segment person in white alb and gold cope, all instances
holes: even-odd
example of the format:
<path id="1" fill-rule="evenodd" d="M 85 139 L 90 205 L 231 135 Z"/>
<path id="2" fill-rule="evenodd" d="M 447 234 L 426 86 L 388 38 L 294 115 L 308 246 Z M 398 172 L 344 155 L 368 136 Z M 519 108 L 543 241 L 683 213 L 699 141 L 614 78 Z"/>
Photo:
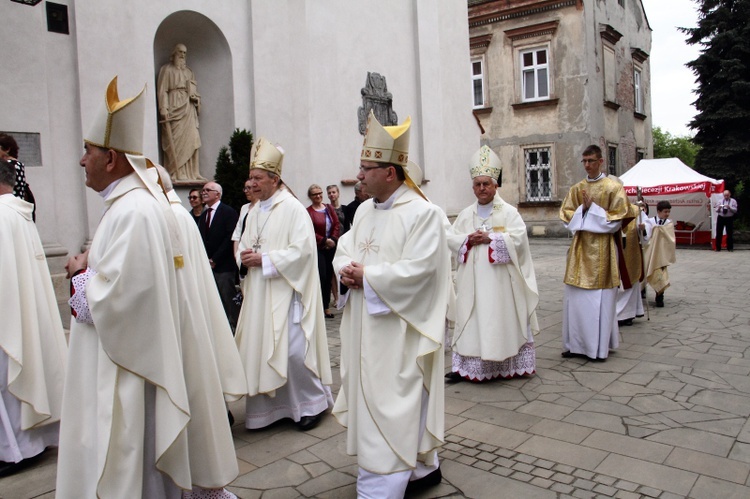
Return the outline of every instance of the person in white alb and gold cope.
<path id="1" fill-rule="evenodd" d="M 340 423 L 347 427 L 347 454 L 357 455 L 359 469 L 357 483 L 358 498 L 403 498 L 405 490 L 415 490 L 440 483 L 442 477 L 437 458 L 437 449 L 443 444 L 444 422 L 443 340 L 445 333 L 445 321 L 451 289 L 449 251 L 445 237 L 445 215 L 440 208 L 430 203 L 419 188 L 422 176 L 418 166 L 408 161 L 410 118 L 398 126 L 383 127 L 370 113 L 361 158 L 358 179 L 371 198 L 360 205 L 351 229 L 341 237 L 334 261 L 334 269 L 342 284 L 349 288 L 341 324 L 341 386 L 333 412 Z"/>
<path id="2" fill-rule="evenodd" d="M 539 298 L 534 268 L 530 252 L 526 226 L 516 208 L 507 203 L 499 196 L 497 180 L 502 171 L 499 157 L 486 144 L 472 157 L 470 168 L 473 190 L 478 201 L 461 211 L 453 224 L 448 237 L 450 248 L 457 255 L 456 296 L 456 320 L 452 343 L 452 370 L 446 377 L 450 383 L 464 380 L 481 381 L 534 374 L 536 365 L 533 336 L 539 329 L 535 311 Z"/>
<path id="3" fill-rule="evenodd" d="M 261 136 L 253 147 L 248 183 L 257 202 L 249 212 L 236 255 L 237 262 L 248 269 L 242 284 L 244 298 L 238 322 L 236 341 L 244 367 L 248 388 L 245 425 L 247 429 L 258 429 L 284 418 L 291 418 L 303 432 L 318 425 L 323 413 L 334 404 L 329 386 L 332 381 L 325 323 L 317 264 L 316 243 L 312 222 L 304 206 L 283 185 L 281 177 L 283 152 Z"/>
<path id="4" fill-rule="evenodd" d="M 222 393 L 221 380 L 203 310 L 185 290 L 198 290 L 189 255 L 183 255 L 178 226 L 163 190 L 156 184 L 156 175 L 148 171 L 149 161 L 142 155 L 145 89 L 131 99 L 119 100 L 116 77 L 109 85 L 91 129 L 84 136 L 85 152 L 80 162 L 86 173 L 86 185 L 101 195 L 106 208 L 87 253 L 71 257 L 66 267 L 72 280 L 70 353 L 63 400 L 56 492 L 59 498 L 105 497 L 110 498 L 151 497 L 236 497 L 222 488 L 236 478 L 238 469 Z"/>

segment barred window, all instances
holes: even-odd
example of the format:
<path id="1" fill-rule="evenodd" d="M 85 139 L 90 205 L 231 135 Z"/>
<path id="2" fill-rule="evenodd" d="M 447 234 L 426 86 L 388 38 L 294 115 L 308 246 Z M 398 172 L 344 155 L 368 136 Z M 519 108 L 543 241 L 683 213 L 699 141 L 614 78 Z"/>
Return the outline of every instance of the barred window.
<path id="1" fill-rule="evenodd" d="M 551 200 L 552 193 L 551 172 L 551 149 L 547 147 L 541 148 L 529 148 L 524 150 L 525 158 L 526 182 L 526 200 L 531 202 L 536 201 L 546 201 Z"/>
<path id="2" fill-rule="evenodd" d="M 617 147 L 612 145 L 608 146 L 608 175 L 617 175 Z"/>

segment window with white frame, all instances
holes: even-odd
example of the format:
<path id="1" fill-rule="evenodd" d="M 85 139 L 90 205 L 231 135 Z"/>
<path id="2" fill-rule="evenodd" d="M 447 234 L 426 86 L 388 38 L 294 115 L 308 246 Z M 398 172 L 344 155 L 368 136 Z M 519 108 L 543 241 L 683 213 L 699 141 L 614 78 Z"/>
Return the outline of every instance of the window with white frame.
<path id="1" fill-rule="evenodd" d="M 483 58 L 473 58 L 471 62 L 472 70 L 473 105 L 473 108 L 480 108 L 485 107 L 484 63 Z"/>
<path id="2" fill-rule="evenodd" d="M 526 180 L 526 200 L 530 202 L 541 201 L 548 201 L 552 199 L 551 147 L 534 147 L 524 149 Z"/>
<path id="3" fill-rule="evenodd" d="M 521 51 L 520 56 L 522 101 L 532 101 L 545 99 L 549 99 L 550 95 L 549 74 L 549 60 L 548 56 L 549 52 L 547 47 L 539 47 Z"/>
<path id="4" fill-rule="evenodd" d="M 640 68 L 635 68 L 634 73 L 634 109 L 636 113 L 644 114 L 642 82 L 642 72 Z"/>

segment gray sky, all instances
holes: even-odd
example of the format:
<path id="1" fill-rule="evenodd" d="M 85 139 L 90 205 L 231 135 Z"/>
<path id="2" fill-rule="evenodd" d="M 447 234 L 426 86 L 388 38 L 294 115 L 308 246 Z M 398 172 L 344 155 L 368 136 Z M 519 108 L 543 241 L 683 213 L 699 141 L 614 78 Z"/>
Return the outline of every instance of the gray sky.
<path id="1" fill-rule="evenodd" d="M 652 30 L 652 46 L 650 56 L 652 123 L 654 127 L 658 126 L 673 135 L 682 136 L 695 134 L 686 125 L 693 118 L 696 112 L 691 103 L 695 100 L 695 75 L 684 65 L 699 56 L 699 47 L 686 44 L 686 35 L 678 31 L 677 27 L 695 27 L 697 23 L 696 3 L 692 0 L 642 0 Z"/>

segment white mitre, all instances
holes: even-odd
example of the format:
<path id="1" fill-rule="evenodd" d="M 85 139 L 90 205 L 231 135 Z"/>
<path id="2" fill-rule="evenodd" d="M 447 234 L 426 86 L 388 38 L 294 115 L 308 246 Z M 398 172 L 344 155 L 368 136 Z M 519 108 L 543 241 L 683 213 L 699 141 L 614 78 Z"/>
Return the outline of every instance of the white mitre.
<path id="1" fill-rule="evenodd" d="M 117 77 L 115 76 L 107 87 L 105 98 L 94 119 L 93 124 L 84 138 L 84 142 L 100 147 L 138 156 L 143 155 L 143 136 L 145 112 L 145 100 L 141 98 L 145 90 L 145 85 L 141 92 L 135 96 L 124 100 L 119 99 L 117 88 Z"/>
<path id="2" fill-rule="evenodd" d="M 249 170 L 258 169 L 267 171 L 281 177 L 284 152 L 281 148 L 273 144 L 263 137 L 259 137 L 253 145 Z"/>
<path id="3" fill-rule="evenodd" d="M 488 176 L 498 181 L 502 170 L 500 159 L 494 151 L 486 145 L 483 145 L 472 157 L 470 163 L 470 170 L 471 178 L 473 179 L 479 176 Z"/>
<path id="4" fill-rule="evenodd" d="M 388 163 L 406 167 L 408 159 L 409 143 L 411 120 L 409 116 L 401 125 L 383 127 L 375 117 L 371 109 L 368 119 L 361 156 L 361 160 L 383 163 Z"/>

